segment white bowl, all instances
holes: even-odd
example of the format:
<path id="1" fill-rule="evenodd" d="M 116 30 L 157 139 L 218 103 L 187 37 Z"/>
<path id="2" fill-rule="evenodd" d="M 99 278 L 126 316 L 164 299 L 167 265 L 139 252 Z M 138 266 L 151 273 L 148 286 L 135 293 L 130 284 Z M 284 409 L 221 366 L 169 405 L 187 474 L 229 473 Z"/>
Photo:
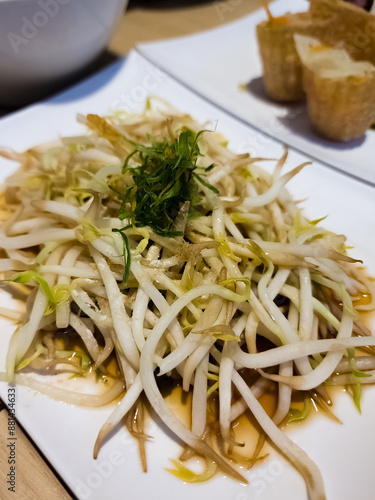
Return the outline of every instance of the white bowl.
<path id="1" fill-rule="evenodd" d="M 116 23 L 126 7 L 128 0 L 0 0 L 0 105 L 8 107 L 19 106 L 43 97 L 70 80 L 98 56 L 109 42 Z"/>

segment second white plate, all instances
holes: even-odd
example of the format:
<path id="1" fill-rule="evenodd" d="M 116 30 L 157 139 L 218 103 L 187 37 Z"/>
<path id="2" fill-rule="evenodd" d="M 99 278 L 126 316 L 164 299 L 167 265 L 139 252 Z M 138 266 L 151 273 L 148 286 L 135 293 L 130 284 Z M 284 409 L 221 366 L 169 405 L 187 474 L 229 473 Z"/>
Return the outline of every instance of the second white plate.
<path id="1" fill-rule="evenodd" d="M 261 76 L 262 72 L 255 29 L 257 24 L 266 19 L 266 12 L 262 9 L 240 20 L 209 31 L 186 37 L 171 40 L 138 45 L 138 50 L 151 61 L 204 97 L 222 108 L 273 137 L 331 166 L 375 185 L 375 169 L 373 159 L 375 148 L 375 130 L 368 130 L 363 138 L 345 143 L 335 143 L 318 137 L 312 130 L 304 103 L 290 105 L 280 104 L 270 100 L 265 93 Z M 308 2 L 304 0 L 278 0 L 270 5 L 271 10 L 274 15 L 308 10 Z M 263 154 L 267 147 L 262 141 L 260 136 L 254 136 L 252 141 L 245 145 L 257 155 Z M 213 16 L 218 14 L 213 7 Z"/>

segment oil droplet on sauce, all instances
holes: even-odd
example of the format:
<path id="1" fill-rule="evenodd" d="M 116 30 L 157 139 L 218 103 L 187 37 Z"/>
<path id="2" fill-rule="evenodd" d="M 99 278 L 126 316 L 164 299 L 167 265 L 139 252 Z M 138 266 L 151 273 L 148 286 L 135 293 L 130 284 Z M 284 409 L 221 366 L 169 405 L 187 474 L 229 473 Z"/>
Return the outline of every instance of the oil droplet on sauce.
<path id="1" fill-rule="evenodd" d="M 370 292 L 359 295 L 358 297 L 353 298 L 353 303 L 354 307 L 361 306 L 366 306 L 370 304 L 372 300 L 372 296 Z"/>

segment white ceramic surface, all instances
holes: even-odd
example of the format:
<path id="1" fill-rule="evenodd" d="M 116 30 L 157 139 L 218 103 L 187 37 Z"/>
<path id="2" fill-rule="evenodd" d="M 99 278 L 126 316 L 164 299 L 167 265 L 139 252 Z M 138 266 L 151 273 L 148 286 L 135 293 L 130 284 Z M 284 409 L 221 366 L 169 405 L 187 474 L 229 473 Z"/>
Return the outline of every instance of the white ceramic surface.
<path id="1" fill-rule="evenodd" d="M 269 459 L 245 473 L 251 482 L 247 487 L 224 477 L 219 477 L 205 484 L 183 484 L 168 474 L 163 468 L 170 466 L 168 458 L 176 458 L 179 447 L 163 428 L 151 422 L 147 431 L 155 438 L 147 445 L 149 473 L 141 473 L 136 446 L 123 429 L 109 440 L 102 449 L 96 463 L 92 458 L 92 449 L 99 429 L 111 409 L 85 409 L 54 401 L 21 387 L 17 387 L 16 416 L 52 464 L 58 471 L 80 500 L 192 500 L 297 500 L 307 500 L 304 482 L 291 466 L 274 451 Z M 40 142 L 52 140 L 58 136 L 82 133 L 83 128 L 76 123 L 76 113 L 107 113 L 114 107 L 135 111 L 142 108 L 147 94 L 157 95 L 167 99 L 180 110 L 187 111 L 202 123 L 210 119 L 226 136 L 232 149 L 242 151 L 247 143 L 257 137 L 266 143 L 265 155 L 275 157 L 282 154 L 282 145 L 214 107 L 159 71 L 138 54 L 132 53 L 127 60 L 118 63 L 69 91 L 53 99 L 31 107 L 0 120 L 0 145 L 22 150 Z M 289 427 L 288 433 L 315 461 L 322 471 L 329 500 L 371 499 L 373 495 L 375 434 L 373 429 L 375 414 L 375 390 L 369 389 L 364 393 L 361 417 L 349 396 L 344 394 L 337 398 L 335 412 L 343 422 L 342 427 L 325 418 L 313 418 L 308 425 Z M 348 244 L 356 246 L 350 253 L 363 259 L 371 273 L 375 274 L 374 188 L 327 168 L 317 162 L 312 166 L 308 167 L 289 183 L 289 189 L 297 199 L 307 199 L 302 204 L 308 216 L 314 219 L 329 214 L 324 223 L 327 228 L 348 235 Z M 0 321 L 0 370 L 3 369 L 7 341 L 12 330 L 4 321 Z M 304 155 L 291 151 L 286 169 L 289 169 L 305 160 Z M 14 170 L 14 166 L 0 159 L 0 173 L 3 178 Z M 0 396 L 7 401 L 7 384 L 0 382 Z M 1 303 L 8 299 L 1 294 Z"/>
<path id="2" fill-rule="evenodd" d="M 138 45 L 141 53 L 158 66 L 207 99 L 269 135 L 327 164 L 375 185 L 375 166 L 374 162 L 375 140 L 375 130 L 368 130 L 364 137 L 347 143 L 336 143 L 317 136 L 312 130 L 304 102 L 290 105 L 271 101 L 265 94 L 261 77 L 262 72 L 255 29 L 256 25 L 267 17 L 264 8 L 231 24 L 225 24 L 226 9 L 235 10 L 236 2 L 223 3 L 217 2 L 212 5 L 212 14 L 222 21 L 223 27 L 182 38 Z M 307 10 L 309 3 L 305 0 L 278 0 L 269 4 L 274 15 Z M 255 154 L 263 154 L 265 147 L 260 136 L 247 145 Z"/>
<path id="3" fill-rule="evenodd" d="M 35 100 L 51 93 L 57 86 L 65 82 L 95 59 L 107 45 L 113 32 L 116 21 L 125 9 L 129 0 L 0 0 L 0 106 L 18 106 Z"/>

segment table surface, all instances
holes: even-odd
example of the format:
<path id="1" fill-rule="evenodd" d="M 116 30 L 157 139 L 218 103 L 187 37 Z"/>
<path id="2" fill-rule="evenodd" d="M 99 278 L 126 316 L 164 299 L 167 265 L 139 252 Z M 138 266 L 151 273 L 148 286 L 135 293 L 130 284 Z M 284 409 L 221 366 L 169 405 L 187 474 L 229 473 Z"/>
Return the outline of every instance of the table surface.
<path id="1" fill-rule="evenodd" d="M 139 42 L 146 42 L 186 35 L 220 26 L 252 12 L 262 5 L 262 0 L 233 0 L 201 2 L 178 2 L 171 0 L 162 2 L 162 8 L 155 8 L 155 2 L 132 2 L 126 14 L 122 16 L 110 45 L 110 51 L 117 55 L 124 55 Z M 70 498 L 74 498 L 66 485 L 64 485 L 35 446 L 18 425 L 16 430 L 17 444 L 17 477 L 16 490 L 14 494 L 8 491 L 8 486 L 5 480 L 0 480 L 0 498 L 6 500 L 11 498 L 18 500 L 66 500 Z M 6 407 L 0 402 L 0 470 L 6 470 L 7 456 L 6 438 L 8 430 L 8 419 Z"/>

